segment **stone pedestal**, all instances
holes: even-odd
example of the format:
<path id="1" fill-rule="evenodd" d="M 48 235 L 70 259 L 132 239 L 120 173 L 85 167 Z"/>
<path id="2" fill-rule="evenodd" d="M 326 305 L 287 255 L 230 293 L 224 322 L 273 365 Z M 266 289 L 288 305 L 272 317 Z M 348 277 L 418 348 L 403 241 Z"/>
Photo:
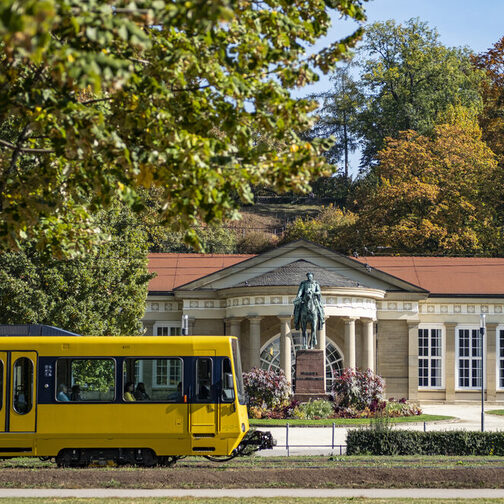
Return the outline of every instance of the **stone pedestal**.
<path id="1" fill-rule="evenodd" d="M 324 354 L 323 350 L 312 349 L 310 350 L 297 350 L 296 357 L 295 376 L 296 380 L 295 385 L 295 399 L 303 401 L 307 401 L 311 398 L 316 398 L 325 397 L 325 371 Z"/>

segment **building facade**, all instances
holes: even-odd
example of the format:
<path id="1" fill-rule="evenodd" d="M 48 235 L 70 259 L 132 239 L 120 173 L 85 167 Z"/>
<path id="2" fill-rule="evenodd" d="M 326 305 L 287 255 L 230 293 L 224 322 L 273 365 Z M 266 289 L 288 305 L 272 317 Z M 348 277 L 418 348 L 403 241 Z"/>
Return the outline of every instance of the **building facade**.
<path id="1" fill-rule="evenodd" d="M 311 271 L 321 287 L 326 320 L 317 347 L 325 352 L 326 372 L 326 390 L 330 390 L 333 375 L 345 367 L 370 368 L 385 378 L 387 396 L 423 400 L 480 400 L 482 376 L 488 401 L 504 401 L 504 259 L 413 257 L 381 257 L 351 258 L 305 241 L 298 241 L 259 255 L 151 254 L 149 266 L 158 276 L 151 281 L 144 320 L 146 334 L 173 337 L 181 334 L 182 316 L 188 316 L 189 334 L 208 335 L 224 334 L 237 336 L 240 342 L 243 368 L 283 369 L 292 381 L 296 350 L 300 347 L 300 335 L 292 323 L 293 301 L 300 283 Z M 486 319 L 486 334 L 482 339 L 480 328 L 483 313 Z"/>

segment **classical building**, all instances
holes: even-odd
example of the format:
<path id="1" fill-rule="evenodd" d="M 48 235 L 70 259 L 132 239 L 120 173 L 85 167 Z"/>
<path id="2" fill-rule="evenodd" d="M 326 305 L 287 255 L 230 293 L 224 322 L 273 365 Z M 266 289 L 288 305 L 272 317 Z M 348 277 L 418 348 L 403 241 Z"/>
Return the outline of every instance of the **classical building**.
<path id="1" fill-rule="evenodd" d="M 168 337 L 180 335 L 182 316 L 188 316 L 190 334 L 208 335 L 229 334 L 239 337 L 244 370 L 254 367 L 282 368 L 291 380 L 296 351 L 300 346 L 300 336 L 292 324 L 293 301 L 300 283 L 311 271 L 321 287 L 326 320 L 317 345 L 325 351 L 327 391 L 334 374 L 344 367 L 370 368 L 385 378 L 387 396 L 413 399 L 460 400 L 480 399 L 483 366 L 488 401 L 504 400 L 504 258 L 386 257 L 351 258 L 305 241 L 298 241 L 258 255 L 150 254 L 150 269 L 159 275 L 151 281 L 144 322 L 146 333 Z M 486 331 L 483 348 L 480 328 L 481 314 L 486 315 Z"/>

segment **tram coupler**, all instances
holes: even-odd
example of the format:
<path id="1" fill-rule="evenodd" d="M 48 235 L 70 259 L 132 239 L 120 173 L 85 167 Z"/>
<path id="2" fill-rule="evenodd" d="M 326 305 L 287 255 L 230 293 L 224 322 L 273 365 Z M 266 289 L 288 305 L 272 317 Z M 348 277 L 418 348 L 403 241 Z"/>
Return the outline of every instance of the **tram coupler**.
<path id="1" fill-rule="evenodd" d="M 277 444 L 272 435 L 271 432 L 253 431 L 249 431 L 236 450 L 238 455 L 249 455 L 257 451 L 267 449 L 271 449 Z"/>

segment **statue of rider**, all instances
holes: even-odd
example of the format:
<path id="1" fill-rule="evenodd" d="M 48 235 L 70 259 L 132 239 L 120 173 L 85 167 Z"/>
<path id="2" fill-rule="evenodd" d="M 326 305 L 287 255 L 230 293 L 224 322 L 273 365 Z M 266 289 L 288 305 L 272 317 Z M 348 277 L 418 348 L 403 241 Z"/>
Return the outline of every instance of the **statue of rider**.
<path id="1" fill-rule="evenodd" d="M 294 301 L 294 324 L 297 331 L 302 327 L 303 344 L 307 349 L 306 333 L 306 329 L 308 322 L 312 321 L 311 328 L 311 337 L 309 347 L 312 348 L 317 344 L 317 330 L 320 330 L 325 322 L 325 316 L 321 298 L 321 291 L 319 283 L 314 280 L 314 276 L 312 272 L 307 272 L 307 280 L 302 281 L 299 286 L 297 295 Z M 315 319 L 316 323 L 312 324 Z"/>

